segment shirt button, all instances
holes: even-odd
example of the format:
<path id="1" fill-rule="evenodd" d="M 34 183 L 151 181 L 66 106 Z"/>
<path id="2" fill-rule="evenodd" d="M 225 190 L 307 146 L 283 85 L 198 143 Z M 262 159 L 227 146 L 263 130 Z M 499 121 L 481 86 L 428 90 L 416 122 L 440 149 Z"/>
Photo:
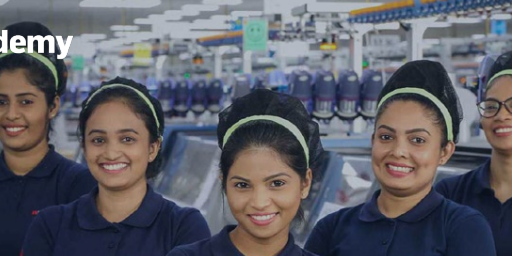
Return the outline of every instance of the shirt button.
<path id="1" fill-rule="evenodd" d="M 382 243 L 382 245 L 387 245 L 388 244 L 388 240 L 383 240 Z"/>
<path id="2" fill-rule="evenodd" d="M 119 233 L 120 231 L 118 229 L 114 228 L 113 231 L 115 233 Z"/>
<path id="3" fill-rule="evenodd" d="M 113 242 L 111 242 L 108 246 L 109 249 L 111 249 L 115 247 L 115 243 Z"/>

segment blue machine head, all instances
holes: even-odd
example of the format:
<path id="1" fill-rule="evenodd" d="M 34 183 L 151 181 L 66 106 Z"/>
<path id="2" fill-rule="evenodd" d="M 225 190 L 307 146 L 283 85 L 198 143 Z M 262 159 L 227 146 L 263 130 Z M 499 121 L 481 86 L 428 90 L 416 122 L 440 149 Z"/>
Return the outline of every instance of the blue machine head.
<path id="1" fill-rule="evenodd" d="M 337 97 L 337 115 L 343 120 L 353 120 L 358 116 L 359 100 L 361 89 L 360 82 L 357 73 L 351 70 L 348 70 L 340 72 L 338 80 Z"/>
<path id="2" fill-rule="evenodd" d="M 264 74 L 257 74 L 254 79 L 253 90 L 260 89 L 264 89 L 268 88 L 267 83 L 266 75 Z"/>
<path id="3" fill-rule="evenodd" d="M 362 82 L 361 95 L 361 109 L 360 114 L 365 118 L 375 118 L 377 113 L 378 97 L 384 85 L 382 76 L 379 72 L 372 70 L 366 70 L 363 74 Z"/>
<path id="4" fill-rule="evenodd" d="M 191 100 L 190 93 L 190 81 L 185 79 L 180 81 L 176 84 L 175 92 L 175 96 L 173 105 L 173 109 L 179 117 L 180 116 L 185 116 L 189 109 L 190 105 L 190 98 Z"/>
<path id="5" fill-rule="evenodd" d="M 155 77 L 151 77 L 149 75 L 146 79 L 145 84 L 151 96 L 156 97 L 157 97 L 158 91 L 158 85 L 157 81 Z"/>
<path id="6" fill-rule="evenodd" d="M 174 80 L 170 79 L 165 79 L 167 80 L 160 81 L 158 87 L 157 98 L 160 102 L 162 106 L 164 113 L 167 113 L 172 110 L 172 104 L 174 100 L 174 90 L 175 84 Z"/>
<path id="7" fill-rule="evenodd" d="M 279 92 L 284 92 L 287 90 L 288 80 L 286 79 L 286 75 L 280 70 L 276 69 L 268 73 L 268 81 L 267 88 L 270 88 Z"/>
<path id="8" fill-rule="evenodd" d="M 223 89 L 223 84 L 222 80 L 218 79 L 214 79 L 212 80 L 211 80 L 206 90 L 207 105 L 207 109 L 211 112 L 214 113 L 218 113 L 222 109 Z"/>
<path id="9" fill-rule="evenodd" d="M 235 76 L 235 79 L 233 87 L 233 97 L 232 95 L 233 100 L 240 97 L 244 96 L 250 93 L 251 92 L 250 79 L 249 75 L 243 74 Z"/>
<path id="10" fill-rule="evenodd" d="M 314 106 L 312 116 L 320 120 L 330 120 L 334 115 L 334 110 L 336 98 L 336 82 L 334 76 L 331 71 L 327 71 L 322 70 L 317 72 L 313 89 L 313 98 Z"/>
<path id="11" fill-rule="evenodd" d="M 75 105 L 77 106 L 81 106 L 82 102 L 86 99 L 91 91 L 92 90 L 93 90 L 92 86 L 89 82 L 85 82 L 85 81 L 81 83 L 77 91 L 77 97 L 74 99 L 76 100 Z"/>
<path id="12" fill-rule="evenodd" d="M 312 75 L 304 70 L 294 70 L 290 76 L 290 80 L 289 91 L 290 95 L 295 97 L 302 101 L 308 112 L 311 114 L 313 106 L 312 103 Z"/>
<path id="13" fill-rule="evenodd" d="M 191 89 L 191 110 L 196 114 L 203 114 L 206 109 L 206 82 L 203 78 L 199 80 L 195 81 Z"/>
<path id="14" fill-rule="evenodd" d="M 477 101 L 479 102 L 485 98 L 485 92 L 488 80 L 491 78 L 488 76 L 491 68 L 495 62 L 498 56 L 494 55 L 488 55 L 483 58 L 483 59 L 480 64 L 478 70 L 478 84 Z"/>

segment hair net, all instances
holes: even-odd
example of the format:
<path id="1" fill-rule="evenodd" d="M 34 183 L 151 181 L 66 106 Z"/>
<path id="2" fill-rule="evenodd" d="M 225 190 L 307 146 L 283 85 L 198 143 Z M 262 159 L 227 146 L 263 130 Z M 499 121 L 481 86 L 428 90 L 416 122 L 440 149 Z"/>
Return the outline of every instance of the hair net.
<path id="1" fill-rule="evenodd" d="M 309 152 L 309 166 L 313 166 L 318 164 L 318 160 L 323 150 L 319 136 L 319 128 L 317 123 L 312 121 L 302 102 L 298 99 L 292 96 L 271 91 L 264 89 L 259 89 L 247 95 L 236 99 L 231 106 L 219 113 L 219 122 L 217 132 L 219 148 L 223 149 L 223 140 L 228 130 L 240 120 L 248 117 L 260 115 L 266 115 L 279 117 L 288 121 L 298 129 L 306 142 Z M 261 120 L 255 120 L 243 125 L 249 125 L 253 122 L 257 122 Z"/>
<path id="2" fill-rule="evenodd" d="M 489 87 L 492 83 L 491 79 L 495 79 L 497 74 L 505 70 L 512 70 L 512 51 L 503 54 L 498 57 L 491 68 L 488 75 L 489 81 L 487 85 Z"/>
<path id="3" fill-rule="evenodd" d="M 452 120 L 453 141 L 457 142 L 459 131 L 459 126 L 463 116 L 462 108 L 455 90 L 447 73 L 443 66 L 437 62 L 425 60 L 419 60 L 406 63 L 395 72 L 388 81 L 381 92 L 378 98 L 379 102 L 388 94 L 398 89 L 405 88 L 417 88 L 422 89 L 433 95 L 436 98 L 445 106 Z M 385 102 L 392 100 L 395 96 L 390 98 Z"/>

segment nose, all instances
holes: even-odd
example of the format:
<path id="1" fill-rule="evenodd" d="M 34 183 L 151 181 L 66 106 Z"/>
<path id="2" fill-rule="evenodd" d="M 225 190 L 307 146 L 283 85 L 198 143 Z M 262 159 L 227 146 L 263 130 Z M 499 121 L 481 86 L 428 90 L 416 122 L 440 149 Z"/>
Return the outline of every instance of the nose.
<path id="1" fill-rule="evenodd" d="M 19 118 L 20 117 L 19 108 L 14 104 L 10 104 L 9 103 L 6 117 L 9 121 L 13 121 Z"/>
<path id="2" fill-rule="evenodd" d="M 263 210 L 268 207 L 271 203 L 271 199 L 270 194 L 267 188 L 262 186 L 262 188 L 255 189 L 253 190 L 250 204 L 254 209 L 262 211 Z"/>
<path id="3" fill-rule="evenodd" d="M 502 121 L 506 120 L 510 120 L 512 118 L 512 114 L 508 112 L 505 105 L 501 105 L 501 107 L 498 112 L 493 119 Z"/>
<path id="4" fill-rule="evenodd" d="M 396 139 L 394 144 L 391 146 L 393 146 L 392 151 L 392 155 L 396 157 L 397 158 L 406 158 L 407 152 L 408 152 L 407 147 L 407 143 L 406 139 Z"/>
<path id="5" fill-rule="evenodd" d="M 121 156 L 121 151 L 120 151 L 118 146 L 117 143 L 109 142 L 107 140 L 106 145 L 106 147 L 104 153 L 104 157 L 108 160 L 115 160 Z"/>

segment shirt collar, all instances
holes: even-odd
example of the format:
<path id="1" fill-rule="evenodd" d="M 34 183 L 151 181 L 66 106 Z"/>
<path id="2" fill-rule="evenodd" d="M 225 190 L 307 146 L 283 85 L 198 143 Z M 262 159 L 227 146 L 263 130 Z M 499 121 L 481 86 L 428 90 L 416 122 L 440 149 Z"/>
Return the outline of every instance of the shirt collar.
<path id="1" fill-rule="evenodd" d="M 473 188 L 473 193 L 478 194 L 480 194 L 485 191 L 493 190 L 490 186 L 490 167 L 491 159 L 489 158 L 481 165 L 476 169 L 475 174 L 475 179 L 471 187 Z"/>
<path id="2" fill-rule="evenodd" d="M 444 198 L 432 188 L 425 198 L 424 198 L 415 206 L 407 212 L 397 217 L 396 220 L 407 222 L 417 222 L 423 219 L 436 209 L 442 202 Z M 377 199 L 380 194 L 380 189 L 373 194 L 373 195 L 370 201 L 364 204 L 359 214 L 359 220 L 366 222 L 374 222 L 388 218 L 381 213 L 378 208 Z"/>
<path id="3" fill-rule="evenodd" d="M 211 243 L 213 255 L 218 256 L 230 255 L 231 256 L 244 256 L 236 247 L 232 242 L 228 234 L 238 226 L 234 225 L 229 225 L 224 227 L 220 233 L 216 235 L 211 238 Z M 293 236 L 289 234 L 287 243 L 282 251 L 277 255 L 279 256 L 298 255 L 302 255 L 302 250 L 297 246 L 295 244 Z"/>
<path id="4" fill-rule="evenodd" d="M 49 149 L 45 156 L 39 163 L 39 164 L 24 176 L 25 177 L 43 178 L 51 175 L 59 164 L 64 158 L 64 157 L 57 153 L 54 149 L 54 145 L 49 145 Z M 4 152 L 3 150 L 0 154 L 0 181 L 18 177 L 21 177 L 13 173 L 13 171 L 9 169 L 5 161 Z"/>
<path id="5" fill-rule="evenodd" d="M 148 184 L 146 194 L 143 199 L 141 204 L 137 210 L 120 223 L 121 224 L 127 225 L 140 228 L 145 228 L 150 226 L 154 222 L 161 210 L 164 199 L 158 194 L 154 192 L 152 188 Z M 89 230 L 98 230 L 111 227 L 113 224 L 107 221 L 99 212 L 96 205 L 96 197 L 98 193 L 98 187 L 95 187 L 90 193 L 85 195 L 78 200 L 77 213 L 78 223 L 81 228 Z"/>

